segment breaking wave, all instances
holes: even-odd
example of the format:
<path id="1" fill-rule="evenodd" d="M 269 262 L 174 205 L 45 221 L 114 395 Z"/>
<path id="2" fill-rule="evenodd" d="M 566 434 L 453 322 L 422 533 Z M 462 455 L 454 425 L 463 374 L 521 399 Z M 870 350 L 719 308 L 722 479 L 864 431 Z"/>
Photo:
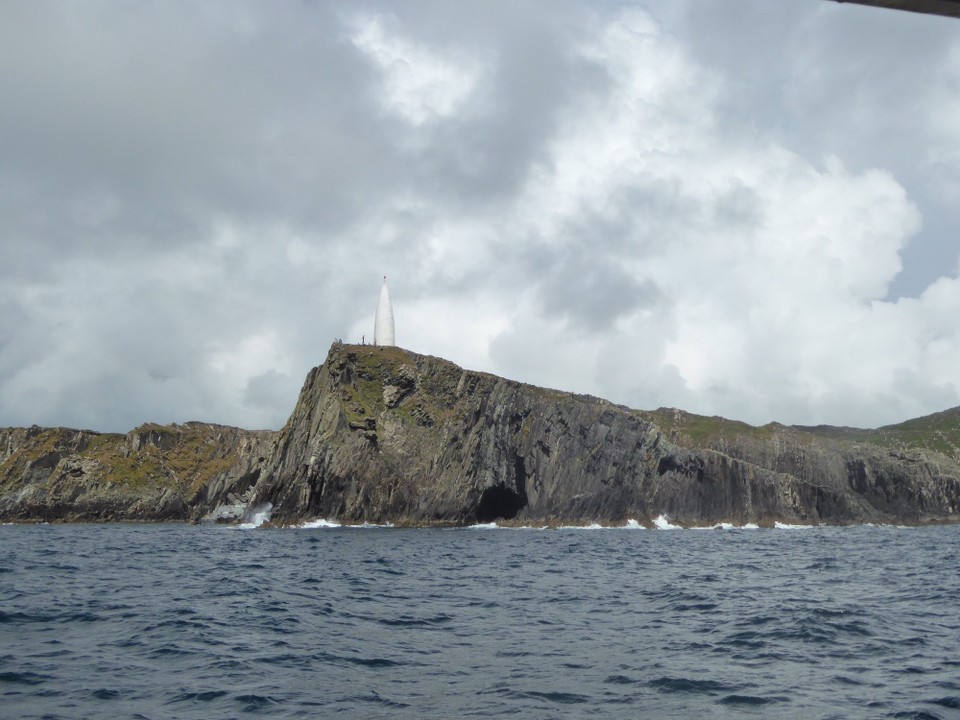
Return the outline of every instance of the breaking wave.
<path id="1" fill-rule="evenodd" d="M 244 512 L 243 521 L 234 527 L 239 529 L 253 529 L 258 528 L 270 520 L 273 507 L 270 502 L 250 508 Z"/>
<path id="2" fill-rule="evenodd" d="M 333 520 L 323 519 L 311 520 L 295 526 L 296 529 L 310 529 L 327 528 L 334 529 L 338 528 L 357 529 L 390 528 L 394 527 L 393 523 L 378 524 L 365 522 L 359 524 L 343 523 Z"/>
<path id="3" fill-rule="evenodd" d="M 629 519 L 623 524 L 609 524 L 593 523 L 582 525 L 531 525 L 501 524 L 497 522 L 477 523 L 453 529 L 486 530 L 645 530 L 757 530 L 763 529 L 756 523 L 747 523 L 740 525 L 724 522 L 701 526 L 684 526 L 673 523 L 667 514 L 661 514 L 651 521 L 652 528 L 634 519 Z M 785 523 L 774 522 L 773 529 L 793 530 L 814 529 L 828 526 Z M 865 525 L 861 527 L 879 527 L 898 528 L 903 526 L 888 526 Z M 322 523 L 333 523 L 329 526 L 337 526 L 331 521 L 318 521 Z"/>

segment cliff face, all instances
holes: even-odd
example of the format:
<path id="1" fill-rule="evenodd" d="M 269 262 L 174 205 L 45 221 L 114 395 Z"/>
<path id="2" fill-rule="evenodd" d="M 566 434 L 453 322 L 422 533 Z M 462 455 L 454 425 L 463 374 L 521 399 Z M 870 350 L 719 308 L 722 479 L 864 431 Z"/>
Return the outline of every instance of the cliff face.
<path id="1" fill-rule="evenodd" d="M 534 524 L 623 523 L 630 518 L 647 524 L 662 513 L 679 524 L 748 523 L 960 522 L 960 409 L 876 430 L 786 427 L 775 424 L 759 427 L 672 410 L 636 411 L 595 398 L 543 389 L 463 369 L 447 361 L 394 348 L 337 345 L 333 346 L 325 363 L 309 372 L 293 413 L 281 433 L 249 431 L 201 423 L 167 426 L 145 425 L 125 435 L 38 428 L 0 430 L 0 520 L 186 520 L 235 521 L 271 505 L 273 522 L 284 525 L 322 517 L 347 522 L 456 524 L 502 520 Z"/>
<path id="2" fill-rule="evenodd" d="M 56 428 L 0 428 L 0 519 L 24 521 L 197 520 L 219 507 L 219 519 L 234 519 L 245 509 L 245 501 L 271 450 L 275 433 L 240 429 L 201 423 L 166 426 L 147 424 L 125 435 Z"/>
<path id="3" fill-rule="evenodd" d="M 253 505 L 272 503 L 274 522 L 287 523 L 318 517 L 357 522 L 444 523 L 484 522 L 497 519 L 565 523 L 647 521 L 663 513 L 682 524 L 799 522 L 812 523 L 957 521 L 960 517 L 960 467 L 955 456 L 928 449 L 831 437 L 806 429 L 769 426 L 762 428 L 664 410 L 646 414 L 593 398 L 537 388 L 481 373 L 466 371 L 449 362 L 400 349 L 334 345 L 324 365 L 309 373 L 294 412 L 277 439 L 276 449 L 253 490 Z"/>

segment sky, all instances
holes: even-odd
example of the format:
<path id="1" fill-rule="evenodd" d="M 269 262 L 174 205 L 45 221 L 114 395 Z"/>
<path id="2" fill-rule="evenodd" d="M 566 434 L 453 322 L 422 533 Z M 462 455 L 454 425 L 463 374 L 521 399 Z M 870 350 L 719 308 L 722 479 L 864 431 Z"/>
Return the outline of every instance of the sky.
<path id="1" fill-rule="evenodd" d="M 388 275 L 399 346 L 523 382 L 590 394 L 637 408 L 671 407 L 750 422 L 876 427 L 960 405 L 960 21 L 819 0 L 437 1 L 58 0 L 6 0 L 0 11 L 0 426 L 62 426 L 124 432 L 144 422 L 208 421 L 250 428 L 281 428 L 292 410 L 307 371 L 323 362 L 333 340 L 370 341 L 381 278 Z"/>

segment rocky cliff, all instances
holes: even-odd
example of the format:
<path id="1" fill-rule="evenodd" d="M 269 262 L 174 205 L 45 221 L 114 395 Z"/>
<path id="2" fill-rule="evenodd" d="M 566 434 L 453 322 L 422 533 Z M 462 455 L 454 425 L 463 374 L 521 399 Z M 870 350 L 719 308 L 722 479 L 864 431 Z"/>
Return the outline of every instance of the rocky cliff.
<path id="1" fill-rule="evenodd" d="M 292 416 L 277 439 L 276 450 L 253 489 L 253 504 L 272 504 L 274 521 L 282 524 L 319 517 L 351 522 L 442 523 L 456 524 L 500 520 L 528 523 L 647 522 L 664 513 L 680 524 L 757 523 L 951 522 L 960 519 L 960 468 L 957 449 L 960 414 L 941 417 L 944 433 L 861 431 L 832 428 L 757 427 L 669 410 L 642 413 L 595 398 L 538 388 L 463 369 L 447 361 L 398 349 L 334 345 L 324 365 L 310 372 Z"/>
<path id="2" fill-rule="evenodd" d="M 0 519 L 24 521 L 197 520 L 210 513 L 210 519 L 235 520 L 247 506 L 249 494 L 271 452 L 276 432 L 254 431 L 202 423 L 189 423 L 182 425 L 144 425 L 124 435 L 60 428 L 0 428 Z"/>
<path id="3" fill-rule="evenodd" d="M 649 523 L 662 513 L 678 524 L 753 523 L 915 523 L 960 521 L 960 409 L 876 430 L 824 427 L 755 426 L 665 409 L 649 412 L 633 410 L 596 398 L 543 389 L 464 369 L 446 361 L 401 349 L 334 344 L 324 365 L 310 371 L 289 421 L 280 433 L 247 431 L 202 423 L 169 426 L 145 425 L 125 435 L 42 428 L 0 430 L 0 520 L 237 520 L 271 506 L 273 523 L 290 524 L 320 518 L 351 522 L 414 524 L 462 524 L 497 520 L 522 524 Z"/>

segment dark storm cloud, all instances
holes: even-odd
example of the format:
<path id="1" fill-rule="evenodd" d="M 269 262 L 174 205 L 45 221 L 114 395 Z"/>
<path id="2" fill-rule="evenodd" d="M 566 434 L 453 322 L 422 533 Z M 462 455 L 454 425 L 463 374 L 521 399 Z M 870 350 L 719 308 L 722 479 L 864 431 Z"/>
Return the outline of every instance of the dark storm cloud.
<path id="1" fill-rule="evenodd" d="M 281 5 L 268 14 L 238 4 L 234 12 L 221 5 L 157 4 L 139 8 L 107 3 L 79 8 L 66 4 L 31 4 L 16 22 L 4 23 L 4 64 L 20 71 L 4 74 L 3 149 L 8 181 L 20 188 L 21 200 L 38 207 L 35 213 L 17 212 L 13 218 L 35 222 L 11 229 L 32 240 L 71 249 L 87 244 L 193 243 L 217 214 L 254 222 L 281 217 L 292 223 L 319 223 L 334 228 L 347 222 L 365 192 L 386 176 L 388 150 L 366 97 L 350 90 L 367 82 L 370 71 L 336 33 L 336 16 L 327 5 Z"/>

